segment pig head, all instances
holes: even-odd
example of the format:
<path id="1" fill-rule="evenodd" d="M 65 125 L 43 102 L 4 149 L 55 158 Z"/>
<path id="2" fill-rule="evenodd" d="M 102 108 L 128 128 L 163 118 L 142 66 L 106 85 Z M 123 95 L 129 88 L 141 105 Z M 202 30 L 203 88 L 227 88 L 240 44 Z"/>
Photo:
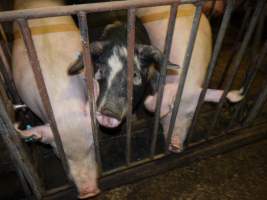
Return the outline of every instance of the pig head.
<path id="1" fill-rule="evenodd" d="M 95 79 L 99 82 L 100 90 L 100 94 L 97 103 L 97 110 L 96 117 L 100 125 L 110 128 L 113 128 L 119 126 L 125 117 L 127 112 L 127 72 L 128 68 L 127 63 L 127 26 L 126 22 L 127 16 L 125 14 L 118 19 L 116 17 L 111 23 L 105 25 L 99 37 L 92 41 L 90 48 L 95 70 Z M 158 74 L 158 68 L 161 63 L 163 55 L 158 49 L 151 45 L 146 30 L 138 19 L 136 19 L 136 43 L 134 53 L 134 63 L 133 86 L 133 108 L 135 108 L 142 99 L 145 91 L 149 86 L 153 87 L 156 82 Z M 78 66 L 76 65 L 69 69 L 69 74 L 76 74 L 81 71 L 83 65 Z M 89 24 L 90 30 L 92 32 L 95 26 Z M 110 13 L 106 13 L 106 18 L 110 19 Z M 88 19 L 93 17 L 89 15 Z M 101 21 L 103 24 L 103 17 Z M 98 16 L 93 19 L 99 18 Z"/>
<path id="2" fill-rule="evenodd" d="M 79 193 L 79 198 L 84 198 L 96 195 L 99 191 L 97 184 L 97 166 L 95 160 L 94 144 L 92 135 L 91 120 L 89 112 L 87 88 L 84 79 L 83 75 L 69 76 L 67 72 L 69 67 L 77 62 L 79 53 L 81 55 L 81 41 L 79 31 L 70 15 L 61 17 L 56 17 L 36 19 L 29 20 L 29 26 L 36 51 L 53 111 L 66 157 L 69 167 L 69 178 L 74 181 Z M 14 23 L 14 38 L 12 57 L 13 74 L 15 83 L 20 96 L 25 104 L 46 124 L 27 130 L 18 130 L 22 137 L 31 137 L 42 142 L 50 144 L 54 147 L 55 152 L 57 152 L 48 117 L 46 113 L 40 97 L 22 36 L 16 23 Z M 15 0 L 15 9 L 38 8 L 43 7 L 58 6 L 62 5 L 62 1 L 58 0 L 53 1 L 49 0 Z M 99 93 L 98 83 L 94 81 L 95 90 L 94 94 L 96 98 Z"/>

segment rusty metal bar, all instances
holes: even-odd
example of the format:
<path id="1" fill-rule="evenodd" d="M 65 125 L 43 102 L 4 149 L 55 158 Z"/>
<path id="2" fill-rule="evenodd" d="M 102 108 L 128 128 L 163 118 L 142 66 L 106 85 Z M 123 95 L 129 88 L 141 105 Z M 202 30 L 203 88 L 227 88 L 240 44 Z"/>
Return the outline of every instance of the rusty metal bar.
<path id="1" fill-rule="evenodd" d="M 258 71 L 264 64 L 264 60 L 267 53 L 267 41 L 265 41 L 264 45 L 260 53 L 257 57 L 256 63 L 253 63 L 252 66 L 251 72 L 248 76 L 248 80 L 244 83 L 244 90 L 242 95 L 244 95 L 246 99 L 246 95 L 247 96 Z M 246 102 L 244 99 L 243 101 L 239 103 L 235 109 L 234 115 L 233 115 L 228 127 L 227 130 L 229 130 L 237 119 L 239 114 L 240 114 L 241 109 L 242 109 Z"/>
<path id="2" fill-rule="evenodd" d="M 205 96 L 209 85 L 211 80 L 211 78 L 217 62 L 225 35 L 231 16 L 232 12 L 234 8 L 234 4 L 232 0 L 229 0 L 222 21 L 218 35 L 215 44 L 213 52 L 211 59 L 204 81 L 203 88 L 200 95 L 198 102 L 192 122 L 188 132 L 187 143 L 186 141 L 187 144 L 190 140 L 193 134 L 193 130 L 196 124 L 197 119 L 199 115 L 202 105 L 203 105 Z"/>
<path id="3" fill-rule="evenodd" d="M 68 165 L 64 151 L 57 126 L 52 107 L 49 97 L 48 93 L 42 73 L 40 65 L 35 47 L 33 41 L 30 29 L 26 20 L 24 19 L 18 19 L 17 21 L 21 31 L 23 38 L 27 51 L 29 59 L 31 65 L 33 70 L 34 76 L 43 105 L 48 117 L 48 121 L 50 125 L 55 139 L 57 150 L 59 154 L 61 161 L 61 162 L 66 173 L 68 174 L 69 170 Z"/>
<path id="4" fill-rule="evenodd" d="M 267 81 L 265 81 L 263 85 L 264 87 L 256 101 L 254 105 L 250 111 L 247 118 L 246 119 L 243 124 L 245 126 L 250 125 L 257 116 L 261 111 L 262 106 L 263 108 L 264 103 L 266 103 L 267 99 Z"/>
<path id="5" fill-rule="evenodd" d="M 83 4 L 77 5 L 63 6 L 44 8 L 29 9 L 25 10 L 9 11 L 5 11 L 0 13 L 0 22 L 5 21 L 12 21 L 18 18 L 38 18 L 51 17 L 77 14 L 79 12 L 101 12 L 113 10 L 118 10 L 131 8 L 146 7 L 159 6 L 171 4 L 179 1 L 184 4 L 193 3 L 197 3 L 202 0 L 152 0 L 154 1 L 148 0 L 126 0 L 124 1 L 105 2 L 97 3 Z"/>
<path id="6" fill-rule="evenodd" d="M 209 131 L 213 129 L 214 129 L 219 117 L 221 111 L 226 100 L 226 96 L 230 89 L 233 81 L 239 68 L 240 64 L 246 49 L 252 36 L 253 32 L 254 31 L 259 17 L 264 7 L 264 1 L 258 1 L 257 7 L 256 8 L 253 14 L 253 16 L 250 22 L 249 27 L 246 33 L 243 41 L 241 45 L 241 47 L 236 56 L 232 67 L 228 77 L 227 76 L 226 84 L 224 90 L 224 92 L 220 100 L 216 109 L 215 115 L 211 124 Z"/>
<path id="7" fill-rule="evenodd" d="M 20 138 L 19 139 L 12 123 L 9 118 L 8 114 L 6 112 L 5 108 L 4 108 L 2 100 L 0 98 L 0 132 L 4 142 L 6 144 L 12 159 L 13 160 L 15 164 L 13 165 L 17 168 L 17 172 L 18 171 L 22 170 L 24 175 L 32 189 L 34 194 L 37 199 L 41 199 L 41 197 L 44 191 L 43 185 L 42 185 L 40 180 L 34 170 L 34 168 L 28 158 L 22 146 Z"/>
<path id="8" fill-rule="evenodd" d="M 133 90 L 133 83 L 134 63 L 134 59 L 135 39 L 135 19 L 136 9 L 131 7 L 128 11 L 127 32 L 127 50 L 128 54 L 127 61 L 127 122 L 126 127 L 127 125 L 126 150 L 126 160 L 127 166 L 129 166 L 131 161 L 131 142 L 132 116 L 132 110 Z"/>
<path id="9" fill-rule="evenodd" d="M 191 60 L 192 53 L 194 48 L 195 41 L 197 34 L 202 11 L 203 3 L 202 1 L 197 7 L 195 13 L 195 14 L 192 25 L 191 33 L 189 39 L 189 43 L 185 54 L 182 68 L 182 72 L 181 74 L 178 88 L 176 92 L 176 96 L 174 104 L 174 107 L 172 111 L 172 115 L 170 120 L 170 124 L 165 148 L 165 153 L 168 153 L 168 148 L 171 141 L 171 139 L 173 132 L 175 123 L 182 97 L 182 94 L 184 89 L 186 78 L 190 64 Z"/>
<path id="10" fill-rule="evenodd" d="M 164 87 L 166 79 L 166 69 L 168 62 L 171 49 L 172 45 L 173 36 L 175 25 L 176 20 L 178 3 L 175 3 L 171 5 L 168 25 L 167 32 L 165 40 L 164 55 L 163 62 L 161 63 L 160 74 L 158 89 L 158 95 L 156 104 L 156 108 L 154 126 L 150 154 L 151 160 L 154 157 L 156 148 L 158 130 L 159 128 L 160 117 L 160 113 L 163 95 L 164 91 Z"/>
<path id="11" fill-rule="evenodd" d="M 98 129 L 95 116 L 96 110 L 96 102 L 95 104 L 96 99 L 94 97 L 93 93 L 94 89 L 93 80 L 94 74 L 94 70 L 91 57 L 89 43 L 88 27 L 87 22 L 87 17 L 85 12 L 80 12 L 78 15 L 80 31 L 81 32 L 83 52 L 83 62 L 85 66 L 85 74 L 88 87 L 89 91 L 88 90 L 89 97 L 88 99 L 90 108 L 90 112 L 91 120 L 93 135 L 95 150 L 96 157 L 96 161 L 99 167 L 99 174 L 103 173 L 102 172 L 102 165 L 100 152 L 99 143 L 98 133 Z"/>
<path id="12" fill-rule="evenodd" d="M 225 66 L 221 76 L 220 80 L 218 84 L 218 88 L 221 88 L 224 82 L 226 77 L 227 77 L 227 73 L 229 69 L 231 64 L 233 61 L 235 53 L 240 49 L 240 46 L 241 40 L 245 32 L 247 25 L 247 24 L 250 19 L 253 12 L 253 10 L 251 6 L 248 6 L 248 8 L 246 10 L 244 18 L 239 32 L 235 40 L 236 41 L 231 50 L 230 49 L 231 53 L 230 54 L 231 56 L 226 63 L 228 63 Z"/>
<path id="13" fill-rule="evenodd" d="M 3 76 L 4 81 L 5 79 L 5 84 L 7 87 L 7 89 L 10 94 L 11 98 L 15 104 L 20 104 L 21 102 L 20 97 L 18 95 L 14 82 L 11 72 L 11 67 L 5 54 L 4 51 L 2 44 L 0 42 L 0 55 L 1 61 L 0 61 L 2 65 L 0 70 Z"/>

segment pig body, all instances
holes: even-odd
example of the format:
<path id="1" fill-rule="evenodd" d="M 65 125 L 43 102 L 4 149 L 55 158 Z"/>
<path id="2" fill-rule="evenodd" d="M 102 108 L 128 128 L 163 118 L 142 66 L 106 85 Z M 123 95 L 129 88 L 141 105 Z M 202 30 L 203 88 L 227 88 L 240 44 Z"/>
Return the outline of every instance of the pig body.
<path id="1" fill-rule="evenodd" d="M 209 23 L 206 17 L 202 14 L 197 35 L 191 60 L 178 113 L 174 129 L 170 146 L 170 150 L 177 152 L 181 151 L 183 148 L 183 143 L 186 138 L 187 132 L 192 120 L 202 88 L 202 85 L 211 56 L 211 37 L 211 31 Z M 172 47 L 170 55 L 170 61 L 175 64 L 181 66 L 181 69 L 172 75 L 168 75 L 165 86 L 161 111 L 161 122 L 163 126 L 165 136 L 167 136 L 174 101 L 179 82 L 182 67 L 183 61 L 189 40 L 195 10 L 195 6 L 189 4 L 179 6 L 175 28 Z M 148 8 L 143 8 L 138 10 L 138 14 L 149 33 L 152 44 L 162 50 L 164 47 L 164 40 L 166 33 L 168 23 L 169 7 L 163 6 L 164 7 Z M 148 96 L 145 101 L 145 105 L 148 110 L 154 112 L 156 108 L 156 101 L 157 93 L 153 96 Z M 207 99 L 216 103 L 222 94 L 222 91 L 208 90 Z M 241 99 L 239 92 L 229 93 L 230 99 Z"/>
<path id="2" fill-rule="evenodd" d="M 81 198 L 83 198 L 95 195 L 99 192 L 97 185 L 97 168 L 94 156 L 94 147 L 91 126 L 91 121 L 89 113 L 86 108 L 87 104 L 87 90 L 82 75 L 73 76 L 69 76 L 67 72 L 69 67 L 76 62 L 81 51 L 81 44 L 79 31 L 76 26 L 73 20 L 69 15 L 62 17 L 54 17 L 29 20 L 29 27 L 31 31 L 33 40 L 48 93 L 55 117 L 70 170 L 69 176 L 74 182 L 78 189 Z M 15 38 L 13 46 L 12 61 L 14 80 L 20 96 L 24 102 L 35 114 L 41 118 L 46 125 L 35 127 L 26 131 L 19 131 L 23 137 L 33 137 L 43 142 L 51 144 L 55 149 L 55 144 L 51 129 L 48 123 L 48 117 L 46 113 L 40 97 L 24 43 L 17 24 L 14 24 L 14 36 Z M 22 9 L 46 7 L 63 5 L 63 1 L 59 0 L 15 0 L 15 9 Z"/>

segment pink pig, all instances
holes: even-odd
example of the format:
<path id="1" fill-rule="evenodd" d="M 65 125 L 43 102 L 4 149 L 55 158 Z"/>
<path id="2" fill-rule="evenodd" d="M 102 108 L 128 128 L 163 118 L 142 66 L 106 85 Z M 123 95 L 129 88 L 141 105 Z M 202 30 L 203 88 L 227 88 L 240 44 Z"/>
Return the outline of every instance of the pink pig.
<path id="1" fill-rule="evenodd" d="M 192 56 L 181 102 L 169 149 L 175 152 L 180 152 L 183 148 L 183 143 L 185 139 L 195 111 L 208 65 L 211 57 L 212 47 L 212 36 L 209 22 L 204 14 L 202 14 L 196 39 Z M 172 48 L 170 54 L 170 61 L 175 64 L 182 66 L 191 31 L 194 14 L 196 9 L 193 4 L 179 5 L 173 39 Z M 137 15 L 138 14 L 147 29 L 153 45 L 163 50 L 170 11 L 170 6 L 162 6 L 160 7 L 146 8 L 138 9 Z M 176 73 L 176 75 L 167 76 L 162 105 L 160 114 L 165 136 L 167 135 L 171 113 L 179 81 L 180 72 Z M 224 91 L 208 89 L 205 101 L 218 102 L 223 92 Z M 146 108 L 152 112 L 156 111 L 155 108 L 157 93 L 153 96 L 148 96 L 145 101 Z M 242 99 L 241 92 L 239 91 L 232 91 L 228 93 L 227 97 L 230 101 L 235 102 Z"/>
<path id="2" fill-rule="evenodd" d="M 80 33 L 71 16 L 54 17 L 33 19 L 28 20 L 29 25 L 42 72 L 59 132 L 63 147 L 69 167 L 69 178 L 76 184 L 79 194 L 79 198 L 87 198 L 95 195 L 99 193 L 97 180 L 98 176 L 98 169 L 95 159 L 94 142 L 92 132 L 91 119 L 89 111 L 88 98 L 88 92 L 83 75 L 69 76 L 67 72 L 70 66 L 74 65 L 77 61 L 78 57 L 82 50 Z M 12 63 L 14 80 L 19 94 L 22 100 L 46 125 L 38 126 L 24 131 L 18 130 L 22 137 L 32 137 L 45 143 L 51 144 L 57 152 L 52 132 L 49 123 L 48 117 L 46 113 L 39 94 L 22 36 L 16 23 L 14 23 L 14 37 L 12 57 Z M 59 6 L 64 5 L 62 0 L 15 0 L 15 10 L 24 9 L 48 7 Z M 96 99 L 99 93 L 98 83 L 94 81 L 95 90 L 94 93 Z"/>

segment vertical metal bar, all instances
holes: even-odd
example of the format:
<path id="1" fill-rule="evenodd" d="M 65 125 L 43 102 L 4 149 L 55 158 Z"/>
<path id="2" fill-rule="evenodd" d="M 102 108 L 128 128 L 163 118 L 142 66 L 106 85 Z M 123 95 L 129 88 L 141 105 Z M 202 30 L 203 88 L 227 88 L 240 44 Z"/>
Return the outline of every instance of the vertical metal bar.
<path id="1" fill-rule="evenodd" d="M 257 116 L 261 111 L 262 106 L 263 106 L 265 102 L 266 104 L 267 98 L 267 81 L 265 81 L 263 90 L 261 90 L 261 92 L 253 107 L 252 108 L 249 113 L 248 116 L 244 122 L 243 125 L 250 125 Z"/>
<path id="2" fill-rule="evenodd" d="M 101 175 L 102 171 L 102 165 L 100 152 L 99 143 L 98 133 L 98 129 L 95 116 L 96 111 L 96 107 L 94 95 L 93 96 L 94 87 L 93 83 L 94 71 L 90 52 L 89 39 L 87 21 L 87 17 L 85 12 L 79 12 L 78 15 L 79 25 L 81 34 L 83 51 L 83 62 L 85 66 L 85 74 L 88 87 L 89 91 L 88 92 L 89 96 L 88 101 L 89 99 L 90 112 L 92 127 L 94 143 L 95 149 L 96 161 L 98 165 L 99 174 Z"/>
<path id="3" fill-rule="evenodd" d="M 9 118 L 3 105 L 1 98 L 0 99 L 0 132 L 4 142 L 6 144 L 17 171 L 18 171 L 22 170 L 28 182 L 32 189 L 34 194 L 37 199 L 41 199 L 43 192 L 44 194 L 44 189 L 38 176 L 35 172 L 33 167 L 28 158 L 25 151 L 24 150 L 20 139 L 17 135 L 12 123 Z"/>
<path id="4" fill-rule="evenodd" d="M 264 45 L 260 53 L 257 57 L 257 59 L 256 63 L 253 63 L 251 71 L 251 74 L 248 75 L 248 79 L 244 84 L 244 91 L 242 95 L 243 95 L 246 97 L 249 92 L 250 89 L 258 71 L 264 64 L 265 57 L 267 53 L 267 41 L 265 41 Z M 229 130 L 230 129 L 237 118 L 241 110 L 245 104 L 247 102 L 244 100 L 238 104 L 235 110 L 235 112 L 233 116 L 227 129 Z"/>
<path id="5" fill-rule="evenodd" d="M 136 16 L 135 18 L 136 9 L 131 7 L 128 11 L 127 32 L 127 49 L 128 53 L 127 62 L 127 128 L 126 149 L 126 153 L 127 151 L 126 158 L 126 162 L 128 167 L 131 161 L 131 133 L 132 125 L 131 120 L 132 122 L 132 109 L 133 89 L 133 77 L 134 63 L 133 59 L 134 59 L 135 38 L 135 22 Z"/>
<path id="6" fill-rule="evenodd" d="M 240 48 L 241 38 L 243 37 L 245 30 L 247 26 L 247 23 L 251 17 L 252 13 L 253 10 L 251 6 L 247 6 L 249 7 L 246 10 L 246 11 L 241 27 L 239 33 L 238 31 L 238 35 L 235 40 L 236 41 L 232 49 L 230 54 L 231 56 L 228 60 L 226 65 L 222 73 L 222 74 L 221 78 L 218 84 L 218 88 L 221 88 L 224 82 L 226 77 L 227 77 L 227 73 L 233 60 L 235 54 L 238 50 Z M 232 0 L 231 0 L 227 2 L 231 3 L 232 5 L 234 4 Z"/>
<path id="7" fill-rule="evenodd" d="M 202 11 L 203 3 L 204 2 L 200 2 L 196 9 L 195 14 L 193 21 L 191 32 L 189 39 L 189 43 L 187 47 L 186 53 L 184 58 L 182 71 L 179 84 L 177 91 L 171 118 L 170 120 L 170 124 L 165 149 L 165 153 L 168 153 L 168 149 L 171 139 L 179 108 L 181 101 L 183 91 L 185 84 L 186 78 L 190 64 L 191 59 L 195 41 L 197 34 Z"/>
<path id="8" fill-rule="evenodd" d="M 244 54 L 252 35 L 257 23 L 259 17 L 264 7 L 264 1 L 258 1 L 257 7 L 256 8 L 253 14 L 253 16 L 250 22 L 248 30 L 245 35 L 245 37 L 242 43 L 241 47 L 236 56 L 234 61 L 233 66 L 231 69 L 229 77 L 227 77 L 226 83 L 223 94 L 216 109 L 215 115 L 211 124 L 209 131 L 213 129 L 214 129 L 215 126 L 217 122 L 221 111 L 223 107 L 224 103 L 226 99 L 226 96 L 230 89 L 233 81 L 238 70 L 242 59 Z"/>
<path id="9" fill-rule="evenodd" d="M 160 113 L 163 95 L 165 82 L 166 80 L 166 70 L 172 45 L 173 36 L 176 20 L 178 3 L 175 3 L 171 5 L 167 31 L 166 38 L 165 37 L 164 57 L 162 63 L 161 62 L 160 75 L 158 89 L 158 95 L 156 105 L 156 112 L 155 116 L 154 127 L 151 145 L 150 151 L 150 155 L 151 159 L 153 159 L 155 155 L 156 145 L 157 141 L 158 127 L 159 129 Z"/>
<path id="10" fill-rule="evenodd" d="M 57 126 L 52 107 L 49 97 L 48 93 L 42 73 L 39 61 L 37 55 L 36 49 L 35 49 L 30 29 L 26 20 L 24 19 L 18 19 L 17 21 L 19 25 L 23 38 L 27 51 L 30 63 L 32 67 L 36 83 L 38 88 L 39 94 L 42 100 L 43 105 L 48 116 L 49 123 L 52 129 L 56 144 L 57 150 L 61 159 L 61 162 L 66 173 L 68 174 L 69 170 L 68 165 L 64 151 Z"/>
<path id="11" fill-rule="evenodd" d="M 217 63 L 218 57 L 219 56 L 223 41 L 231 16 L 234 6 L 233 0 L 229 0 L 222 21 L 221 25 L 215 44 L 213 52 L 209 66 L 205 77 L 202 91 L 200 95 L 194 116 L 190 127 L 188 133 L 187 141 L 186 144 L 191 139 L 193 132 L 194 127 L 202 106 L 204 102 L 204 100 L 208 87 L 210 83 L 213 72 Z"/>
<path id="12" fill-rule="evenodd" d="M 212 16 L 215 12 L 215 5 L 217 0 L 212 0 L 212 3 L 211 8 L 208 14 L 207 15 L 208 19 L 211 19 Z M 208 0 L 208 2 L 209 2 L 209 1 Z"/>

